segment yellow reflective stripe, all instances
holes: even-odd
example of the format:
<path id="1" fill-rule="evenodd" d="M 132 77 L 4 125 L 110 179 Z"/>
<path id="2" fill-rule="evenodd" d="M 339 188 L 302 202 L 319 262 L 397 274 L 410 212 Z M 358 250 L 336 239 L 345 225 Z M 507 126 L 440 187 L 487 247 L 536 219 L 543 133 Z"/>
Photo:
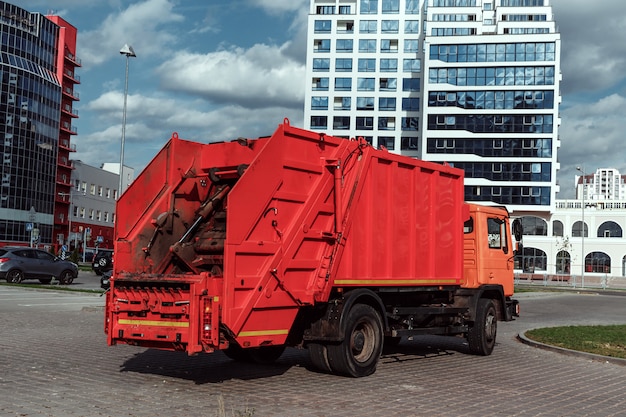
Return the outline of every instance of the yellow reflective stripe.
<path id="1" fill-rule="evenodd" d="M 119 319 L 118 322 L 119 324 L 128 325 L 140 325 L 149 326 L 172 327 L 189 327 L 189 322 L 172 322 L 149 320 L 137 320 L 123 319 Z"/>
<path id="2" fill-rule="evenodd" d="M 288 329 L 279 329 L 275 330 L 270 330 L 248 331 L 239 332 L 238 337 L 246 337 L 259 336 L 280 335 L 284 335 L 288 334 Z"/>
<path id="3" fill-rule="evenodd" d="M 416 279 L 407 280 L 395 279 L 391 280 L 385 279 L 363 280 L 353 279 L 351 280 L 335 280 L 334 283 L 341 285 L 402 285 L 425 284 L 432 284 L 436 285 L 441 284 L 455 284 L 461 281 L 460 280 L 454 279 L 422 280 L 414 280 Z"/>

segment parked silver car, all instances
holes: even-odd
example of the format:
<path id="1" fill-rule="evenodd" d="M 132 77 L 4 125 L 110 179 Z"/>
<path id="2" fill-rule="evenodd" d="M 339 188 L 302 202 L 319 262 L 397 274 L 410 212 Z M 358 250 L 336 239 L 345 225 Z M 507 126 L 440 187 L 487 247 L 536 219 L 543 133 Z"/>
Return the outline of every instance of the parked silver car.
<path id="1" fill-rule="evenodd" d="M 0 279 L 4 279 L 10 283 L 19 283 L 26 279 L 38 279 L 41 283 L 46 284 L 50 283 L 54 277 L 62 284 L 68 285 L 71 284 L 78 274 L 78 265 L 67 260 L 63 260 L 43 250 L 26 247 L 5 246 L 0 248 Z"/>

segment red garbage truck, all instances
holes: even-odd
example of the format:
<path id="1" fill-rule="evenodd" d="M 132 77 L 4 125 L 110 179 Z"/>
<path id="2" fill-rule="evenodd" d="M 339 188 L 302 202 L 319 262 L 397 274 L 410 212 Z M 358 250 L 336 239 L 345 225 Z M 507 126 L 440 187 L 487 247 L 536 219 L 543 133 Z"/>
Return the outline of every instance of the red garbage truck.
<path id="1" fill-rule="evenodd" d="M 496 342 L 497 321 L 513 320 L 520 308 L 514 298 L 513 258 L 516 247 L 506 208 L 464 203 L 463 170 L 375 149 L 362 139 L 351 140 L 295 128 L 286 119 L 271 137 L 205 144 L 181 139 L 175 134 L 119 199 L 116 210 L 115 261 L 106 300 L 105 331 L 109 345 L 124 344 L 196 354 L 222 351 L 231 359 L 269 363 L 279 358 L 286 346 L 308 348 L 313 365 L 326 372 L 355 377 L 373 374 L 385 343 L 396 343 L 403 337 L 431 334 L 466 337 L 470 353 L 489 356 Z"/>

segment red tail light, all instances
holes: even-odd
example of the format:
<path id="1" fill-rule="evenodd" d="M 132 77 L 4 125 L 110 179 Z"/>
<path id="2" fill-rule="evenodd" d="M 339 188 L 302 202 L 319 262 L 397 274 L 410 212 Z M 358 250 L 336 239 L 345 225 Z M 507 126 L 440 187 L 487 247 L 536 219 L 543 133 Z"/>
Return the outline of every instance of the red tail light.
<path id="1" fill-rule="evenodd" d="M 6 257 L 0 257 L 0 263 L 2 263 L 10 261 L 10 258 Z"/>

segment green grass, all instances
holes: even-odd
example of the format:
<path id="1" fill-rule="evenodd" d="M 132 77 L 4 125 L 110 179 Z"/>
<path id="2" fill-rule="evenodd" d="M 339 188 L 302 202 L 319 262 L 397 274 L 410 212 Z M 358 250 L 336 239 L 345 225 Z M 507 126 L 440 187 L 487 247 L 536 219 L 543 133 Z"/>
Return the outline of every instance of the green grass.
<path id="1" fill-rule="evenodd" d="M 47 289 L 61 291 L 73 292 L 92 293 L 99 294 L 105 291 L 101 289 L 82 289 L 69 286 L 61 285 L 44 284 L 28 283 L 23 283 L 17 284 L 0 281 L 0 286 L 14 287 L 18 287 L 34 289 Z"/>
<path id="2" fill-rule="evenodd" d="M 537 342 L 578 351 L 590 353 L 617 358 L 626 359 L 626 325 L 610 325 L 606 326 L 572 326 L 545 328 L 530 330 L 525 333 L 526 337 Z"/>

